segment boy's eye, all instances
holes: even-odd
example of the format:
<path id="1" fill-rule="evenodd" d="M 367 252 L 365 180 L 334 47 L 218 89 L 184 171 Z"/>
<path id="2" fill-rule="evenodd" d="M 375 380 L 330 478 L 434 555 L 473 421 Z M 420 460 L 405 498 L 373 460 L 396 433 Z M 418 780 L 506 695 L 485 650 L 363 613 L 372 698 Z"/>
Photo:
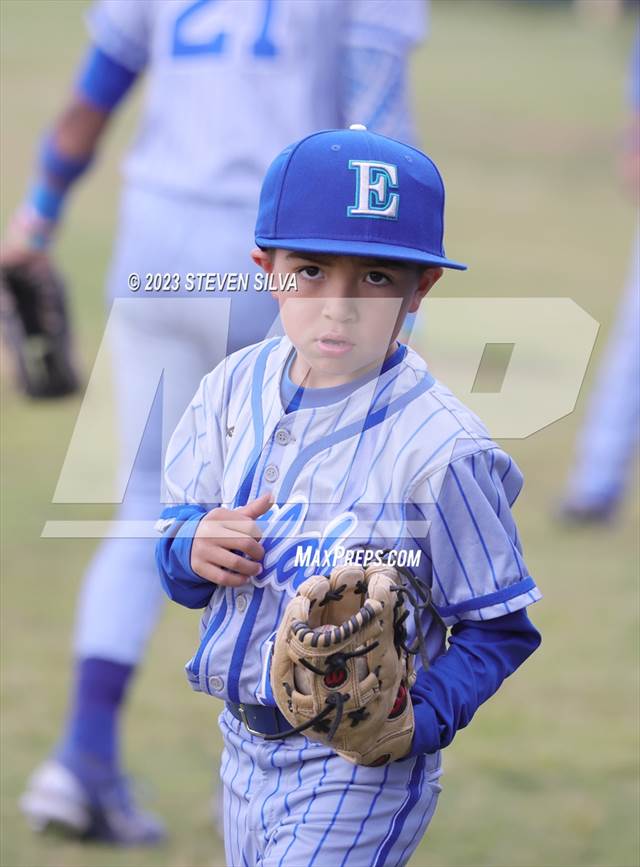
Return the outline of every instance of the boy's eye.
<path id="1" fill-rule="evenodd" d="M 377 286 L 383 286 L 388 285 L 392 282 L 390 278 L 385 274 L 381 272 L 376 271 L 372 271 L 367 274 L 366 280 L 370 283 Z"/>
<path id="2" fill-rule="evenodd" d="M 308 266 L 304 266 L 298 269 L 297 273 L 301 274 L 308 279 L 315 279 L 320 276 L 321 272 L 319 266 L 309 265 Z"/>

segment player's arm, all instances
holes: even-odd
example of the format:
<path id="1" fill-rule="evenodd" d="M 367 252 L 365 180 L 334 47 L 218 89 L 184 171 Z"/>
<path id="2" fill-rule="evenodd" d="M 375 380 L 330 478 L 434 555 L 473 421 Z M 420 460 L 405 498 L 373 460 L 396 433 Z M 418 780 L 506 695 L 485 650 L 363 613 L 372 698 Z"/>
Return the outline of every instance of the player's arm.
<path id="1" fill-rule="evenodd" d="M 33 174 L 34 179 L 23 202 L 11 222 L 1 255 L 2 265 L 8 267 L 23 264 L 42 253 L 49 245 L 59 221 L 68 195 L 74 185 L 90 166 L 114 110 L 128 92 L 138 74 L 109 56 L 96 46 L 91 46 L 79 70 L 75 86 L 66 104 L 42 140 Z"/>
<path id="2" fill-rule="evenodd" d="M 467 725 L 481 704 L 488 700 L 508 677 L 534 652 L 541 642 L 540 634 L 527 616 L 526 607 L 541 597 L 523 561 L 511 507 L 521 487 L 522 478 L 516 465 L 499 449 L 491 449 L 454 460 L 445 468 L 419 484 L 412 498 L 417 517 L 430 523 L 428 534 L 420 543 L 430 565 L 433 600 L 443 620 L 450 628 L 448 648 L 427 671 L 420 672 L 412 693 L 416 710 L 416 729 L 412 753 L 430 752 L 448 745 L 459 729 Z"/>
<path id="3" fill-rule="evenodd" d="M 541 644 L 541 635 L 529 619 L 524 608 L 516 612 L 486 621 L 460 621 L 451 630 L 448 650 L 434 662 L 428 671 L 420 671 L 411 692 L 415 716 L 415 730 L 411 754 L 432 753 L 449 745 L 458 730 L 468 725 L 478 708 L 497 692 L 504 680 L 514 672 Z"/>
<path id="4" fill-rule="evenodd" d="M 414 142 L 416 138 L 411 102 L 409 79 L 409 62 L 412 51 L 423 38 L 425 30 L 425 4 L 420 0 L 398 0 L 393 4 L 368 0 L 355 0 L 347 5 L 347 17 L 342 46 L 340 108 L 344 127 L 353 122 L 362 123 L 374 131 L 407 142 Z"/>
<path id="5" fill-rule="evenodd" d="M 11 223 L 1 256 L 3 265 L 29 264 L 35 262 L 47 264 L 46 248 L 52 239 L 69 193 L 74 185 L 89 167 L 114 111 L 129 91 L 148 61 L 152 34 L 153 6 L 145 0 L 126 2 L 119 0 L 98 0 L 90 8 L 86 17 L 90 38 L 90 45 L 74 77 L 74 84 L 64 106 L 45 135 L 32 175 L 34 179 L 25 199 Z"/>
<path id="6" fill-rule="evenodd" d="M 206 606 L 216 586 L 240 586 L 261 572 L 260 562 L 264 556 L 264 549 L 260 543 L 261 531 L 255 521 L 271 507 L 271 495 L 264 495 L 244 506 L 233 510 L 217 507 L 211 509 L 199 504 L 187 504 L 165 508 L 158 525 L 163 534 L 156 547 L 156 561 L 163 586 L 170 599 L 190 608 L 198 608 Z"/>
<path id="7" fill-rule="evenodd" d="M 270 495 L 266 494 L 235 510 L 217 507 L 211 509 L 199 504 L 187 504 L 165 508 L 158 525 L 163 534 L 156 547 L 156 561 L 165 592 L 172 600 L 190 608 L 201 608 L 208 603 L 215 586 L 241 586 L 260 573 L 264 550 L 260 542 L 262 533 L 255 520 L 271 509 L 272 501 Z"/>
<path id="8" fill-rule="evenodd" d="M 196 609 L 206 607 L 215 589 L 213 585 L 194 572 L 191 566 L 191 549 L 199 523 L 207 513 L 207 508 L 199 504 L 183 504 L 165 508 L 155 528 L 163 534 L 156 544 L 156 564 L 164 591 L 171 600 L 188 608 Z"/>

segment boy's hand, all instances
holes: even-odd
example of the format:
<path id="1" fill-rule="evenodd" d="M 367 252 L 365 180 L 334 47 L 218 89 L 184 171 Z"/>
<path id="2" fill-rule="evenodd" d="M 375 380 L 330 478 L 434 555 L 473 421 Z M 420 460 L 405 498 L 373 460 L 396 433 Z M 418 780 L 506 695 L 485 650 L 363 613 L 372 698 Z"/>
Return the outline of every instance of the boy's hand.
<path id="1" fill-rule="evenodd" d="M 259 540 L 262 534 L 255 520 L 269 510 L 273 502 L 271 494 L 264 494 L 256 500 L 236 509 L 217 508 L 210 511 L 200 522 L 193 540 L 191 555 L 191 567 L 196 574 L 205 579 L 223 586 L 240 586 L 246 583 L 250 577 L 257 576 L 262 570 L 260 562 L 264 556 L 264 550 Z M 245 559 L 240 552 L 252 559 Z"/>

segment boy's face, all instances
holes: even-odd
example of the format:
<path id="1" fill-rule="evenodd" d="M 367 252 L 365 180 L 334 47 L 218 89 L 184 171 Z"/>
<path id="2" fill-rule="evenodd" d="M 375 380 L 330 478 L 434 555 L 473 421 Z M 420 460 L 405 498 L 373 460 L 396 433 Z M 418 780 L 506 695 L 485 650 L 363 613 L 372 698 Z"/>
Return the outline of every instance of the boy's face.
<path id="1" fill-rule="evenodd" d="M 441 268 L 426 268 L 389 260 L 290 251 L 279 249 L 270 253 L 256 248 L 252 254 L 254 261 L 270 274 L 296 274 L 297 291 L 274 290 L 285 331 L 298 353 L 292 372 L 294 381 L 313 387 L 328 387 L 348 382 L 381 365 L 396 348 L 396 339 L 406 315 L 417 311 L 423 298 L 442 273 Z"/>

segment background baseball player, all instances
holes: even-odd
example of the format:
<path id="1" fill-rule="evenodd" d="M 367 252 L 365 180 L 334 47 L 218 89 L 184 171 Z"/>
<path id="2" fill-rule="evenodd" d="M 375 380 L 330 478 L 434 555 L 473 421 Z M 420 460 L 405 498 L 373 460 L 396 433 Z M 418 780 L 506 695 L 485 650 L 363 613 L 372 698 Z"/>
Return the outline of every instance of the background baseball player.
<path id="1" fill-rule="evenodd" d="M 524 610 L 541 596 L 525 565 L 510 508 L 522 488 L 522 476 L 514 461 L 491 441 L 481 422 L 429 373 L 423 359 L 396 340 L 406 313 L 415 312 L 444 269 L 466 267 L 446 257 L 442 244 L 444 191 L 438 168 L 420 151 L 357 127 L 314 134 L 285 149 L 268 169 L 261 196 L 253 258 L 270 274 L 296 274 L 297 290 L 276 292 L 286 337 L 265 341 L 231 356 L 203 379 L 169 444 L 165 466 L 170 505 L 164 512 L 156 559 L 169 597 L 190 608 L 204 608 L 200 646 L 186 667 L 191 688 L 226 700 L 220 722 L 224 738 L 225 840 L 227 863 L 253 865 L 405 865 L 431 819 L 439 791 L 440 753 L 477 709 L 536 648 L 541 639 Z M 420 672 L 414 690 L 416 728 L 408 758 L 382 767 L 352 765 L 310 737 L 276 738 L 288 726 L 276 707 L 268 674 L 271 644 L 288 600 L 304 580 L 324 570 L 295 564 L 300 549 L 328 556 L 338 547 L 420 551 L 416 575 L 431 592 L 441 619 L 422 609 L 420 625 L 433 666 Z M 447 650 L 445 623 L 453 628 Z"/>
<path id="2" fill-rule="evenodd" d="M 395 3 L 275 0 L 245 0 L 240 16 L 236 2 L 173 0 L 162 3 L 103 0 L 88 15 L 91 45 L 67 104 L 44 138 L 32 187 L 10 227 L 3 254 L 4 267 L 49 265 L 48 250 L 71 186 L 88 169 L 115 108 L 145 72 L 147 87 L 140 127 L 124 167 L 126 185 L 121 205 L 119 230 L 108 280 L 108 299 L 127 296 L 129 273 L 244 272 L 254 268 L 247 254 L 260 180 L 270 159 L 286 142 L 317 128 L 334 126 L 356 116 L 378 129 L 410 140 L 413 135 L 407 99 L 407 56 L 424 31 L 424 5 L 416 0 Z M 88 570 L 79 604 L 75 648 L 77 663 L 67 723 L 53 758 L 35 772 L 21 805 L 36 828 L 56 821 L 74 832 L 130 843 L 154 843 L 162 836 L 161 823 L 136 808 L 119 766 L 118 720 L 128 685 L 158 615 L 162 597 L 148 540 L 106 540 Z M 141 395 L 162 369 L 180 372 L 154 403 L 119 514 L 121 520 L 155 517 L 158 512 L 162 418 L 170 431 L 201 376 L 227 353 L 263 337 L 273 319 L 266 294 L 234 294 L 231 310 L 222 298 L 218 312 L 203 320 L 200 311 L 175 313 L 174 307 L 142 296 L 118 326 L 113 353 L 117 407 L 123 453 L 136 453 Z"/>
<path id="3" fill-rule="evenodd" d="M 568 482 L 562 513 L 568 521 L 606 521 L 616 513 L 628 489 L 640 434 L 640 237 L 636 225 L 629 273 L 619 305 L 613 330 L 609 338 L 590 401 L 585 422 L 578 439 L 574 464 Z M 640 30 L 638 30 L 631 54 L 629 92 L 632 114 L 625 140 L 622 161 L 624 180 L 637 209 L 640 184 Z"/>

